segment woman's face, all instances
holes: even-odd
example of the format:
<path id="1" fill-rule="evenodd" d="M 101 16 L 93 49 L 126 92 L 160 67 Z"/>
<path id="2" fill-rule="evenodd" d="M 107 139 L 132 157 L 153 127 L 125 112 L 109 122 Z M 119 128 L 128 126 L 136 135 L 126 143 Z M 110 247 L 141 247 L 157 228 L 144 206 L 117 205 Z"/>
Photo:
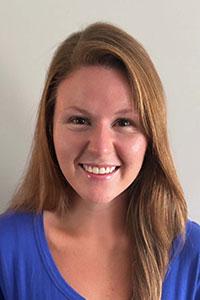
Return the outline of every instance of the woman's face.
<path id="1" fill-rule="evenodd" d="M 147 146 L 147 141 L 140 128 L 139 117 L 130 98 L 130 88 L 125 78 L 119 71 L 101 66 L 87 66 L 75 71 L 59 85 L 57 92 L 56 104 L 54 118 L 53 136 L 56 154 L 61 170 L 69 184 L 73 187 L 78 199 L 98 203 L 107 203 L 120 196 L 135 179 L 141 168 Z"/>

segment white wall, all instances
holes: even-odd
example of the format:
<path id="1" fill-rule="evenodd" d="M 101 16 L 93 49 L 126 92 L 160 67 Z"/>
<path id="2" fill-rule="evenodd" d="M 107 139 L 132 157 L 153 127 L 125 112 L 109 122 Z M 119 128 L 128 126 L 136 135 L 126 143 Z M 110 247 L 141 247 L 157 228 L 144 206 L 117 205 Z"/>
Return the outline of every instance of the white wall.
<path id="1" fill-rule="evenodd" d="M 120 26 L 141 41 L 151 56 L 162 78 L 168 99 L 169 123 L 169 133 L 175 161 L 180 179 L 183 185 L 189 208 L 190 218 L 200 222 L 200 133 L 200 20 L 199 16 L 200 6 L 200 0 L 170 0 L 166 1 L 158 0 L 84 0 L 45 0 L 41 1 L 19 0 L 0 0 L 0 114 L 0 137 L 1 145 L 0 168 L 0 211 L 6 206 L 15 188 L 25 166 L 31 143 L 38 105 L 48 64 L 53 52 L 59 43 L 71 33 L 94 21 L 108 21 Z"/>

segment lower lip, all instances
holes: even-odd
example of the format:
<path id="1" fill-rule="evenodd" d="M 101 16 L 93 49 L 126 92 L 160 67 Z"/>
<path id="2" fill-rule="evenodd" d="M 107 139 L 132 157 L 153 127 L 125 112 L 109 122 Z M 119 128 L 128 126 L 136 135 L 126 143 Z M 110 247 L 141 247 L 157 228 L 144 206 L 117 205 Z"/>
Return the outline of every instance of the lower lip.
<path id="1" fill-rule="evenodd" d="M 112 173 L 104 174 L 96 174 L 88 172 L 84 169 L 81 166 L 81 168 L 90 180 L 91 179 L 106 180 L 104 179 L 108 180 L 111 179 L 116 173 L 119 169 L 118 168 L 113 171 Z"/>

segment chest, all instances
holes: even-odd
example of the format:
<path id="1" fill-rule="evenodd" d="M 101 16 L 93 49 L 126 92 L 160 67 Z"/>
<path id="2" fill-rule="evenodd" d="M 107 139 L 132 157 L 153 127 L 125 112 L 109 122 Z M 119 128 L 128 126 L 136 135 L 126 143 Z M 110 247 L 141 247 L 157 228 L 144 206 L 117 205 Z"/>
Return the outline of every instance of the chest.
<path id="1" fill-rule="evenodd" d="M 109 300 L 113 299 L 118 300 L 129 300 L 131 296 L 132 285 L 131 280 L 131 275 L 132 273 L 129 253 L 125 250 L 113 249 L 109 251 L 105 250 L 104 247 L 97 247 L 93 245 L 85 245 L 81 244 L 73 245 L 69 242 L 67 246 L 63 247 L 59 247 L 50 241 L 49 242 L 49 247 L 54 260 L 57 267 L 62 276 L 68 284 L 80 294 L 88 300 L 103 300 L 101 299 Z"/>

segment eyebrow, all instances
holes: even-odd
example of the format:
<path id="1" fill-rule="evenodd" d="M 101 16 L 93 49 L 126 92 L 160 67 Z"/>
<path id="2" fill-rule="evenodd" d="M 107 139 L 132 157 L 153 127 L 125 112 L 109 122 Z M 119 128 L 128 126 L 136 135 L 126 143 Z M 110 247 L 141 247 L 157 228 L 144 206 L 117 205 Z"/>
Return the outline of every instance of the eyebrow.
<path id="1" fill-rule="evenodd" d="M 67 109 L 71 109 L 76 110 L 84 114 L 89 114 L 91 113 L 86 110 L 82 108 L 75 106 L 71 106 L 67 108 L 66 107 L 66 111 Z M 121 114 L 132 113 L 136 114 L 135 113 L 132 109 L 124 108 L 126 109 L 122 109 L 114 113 L 116 115 Z"/>

